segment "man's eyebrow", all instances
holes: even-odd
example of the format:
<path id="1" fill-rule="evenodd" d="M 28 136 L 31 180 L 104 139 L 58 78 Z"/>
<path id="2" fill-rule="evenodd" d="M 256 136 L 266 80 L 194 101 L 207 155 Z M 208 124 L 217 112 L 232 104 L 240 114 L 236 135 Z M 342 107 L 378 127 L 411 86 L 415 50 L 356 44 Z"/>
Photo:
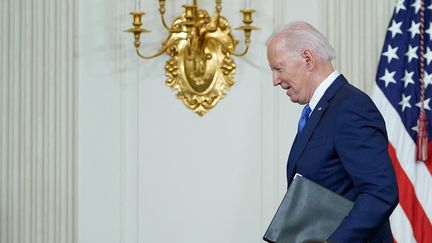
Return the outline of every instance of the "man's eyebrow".
<path id="1" fill-rule="evenodd" d="M 277 63 L 276 65 L 272 66 L 270 66 L 272 70 L 276 69 L 280 69 L 284 67 L 285 66 L 281 63 Z"/>

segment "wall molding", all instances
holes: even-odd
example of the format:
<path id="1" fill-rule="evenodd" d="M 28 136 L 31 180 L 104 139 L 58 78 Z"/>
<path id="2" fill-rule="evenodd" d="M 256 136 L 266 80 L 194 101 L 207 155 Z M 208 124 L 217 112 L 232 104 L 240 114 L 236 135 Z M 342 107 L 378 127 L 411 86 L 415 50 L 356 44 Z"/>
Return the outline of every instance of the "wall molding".
<path id="1" fill-rule="evenodd" d="M 74 55 L 77 49 L 76 38 L 76 1 L 68 0 L 46 0 L 38 2 L 27 0 L 18 1 L 6 0 L 0 2 L 0 88 L 1 92 L 0 105 L 0 225 L 0 242 L 17 243 L 69 243 L 76 242 L 76 218 L 75 214 L 76 190 L 75 184 L 76 178 L 76 83 L 77 74 L 76 61 Z"/>
<path id="2" fill-rule="evenodd" d="M 326 23 L 326 35 L 336 51 L 337 58 L 334 62 L 335 68 L 346 76 L 351 83 L 368 93 L 370 93 L 375 81 L 376 71 L 383 45 L 387 27 L 393 12 L 395 0 L 384 0 L 380 1 L 370 0 L 327 0 L 323 2 L 323 22 Z"/>

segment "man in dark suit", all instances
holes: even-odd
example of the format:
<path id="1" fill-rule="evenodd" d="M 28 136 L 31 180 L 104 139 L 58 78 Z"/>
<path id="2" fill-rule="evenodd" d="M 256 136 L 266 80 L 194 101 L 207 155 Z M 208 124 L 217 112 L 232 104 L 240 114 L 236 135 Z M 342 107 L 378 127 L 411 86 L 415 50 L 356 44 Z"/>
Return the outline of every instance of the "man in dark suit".
<path id="1" fill-rule="evenodd" d="M 297 133 L 289 155 L 287 167 L 287 179 L 289 185 L 296 172 L 353 201 L 354 205 L 352 209 L 329 239 L 332 242 L 393 242 L 388 218 L 398 203 L 398 192 L 394 170 L 387 151 L 388 143 L 384 120 L 375 105 L 366 94 L 349 84 L 343 75 L 334 70 L 331 62 L 335 57 L 334 50 L 323 35 L 312 26 L 304 22 L 293 22 L 269 38 L 267 45 L 267 56 L 273 75 L 273 86 L 279 86 L 285 90 L 291 101 L 305 106 L 300 119 Z"/>

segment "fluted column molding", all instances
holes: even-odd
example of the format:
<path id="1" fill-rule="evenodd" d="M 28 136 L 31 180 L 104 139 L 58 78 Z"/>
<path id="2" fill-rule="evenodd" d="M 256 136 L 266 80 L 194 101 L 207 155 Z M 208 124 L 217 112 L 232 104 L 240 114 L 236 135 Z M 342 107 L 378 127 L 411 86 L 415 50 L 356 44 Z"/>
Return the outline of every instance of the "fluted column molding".
<path id="1" fill-rule="evenodd" d="M 373 86 L 375 79 L 376 71 L 384 40 L 386 30 L 392 14 L 395 0 L 382 0 L 378 1 L 374 0 L 325 0 L 323 11 L 323 20 L 326 24 L 326 34 L 337 53 L 337 58 L 334 63 L 336 68 L 346 76 L 350 82 L 366 92 L 370 92 Z"/>
<path id="2" fill-rule="evenodd" d="M 76 27 L 76 1 L 68 0 L 43 0 L 39 1 L 23 0 L 1 0 L 0 5 L 0 154 L 0 242 L 15 243 L 75 243 L 75 199 L 76 121 L 76 67 L 74 55 L 77 47 L 75 39 Z"/>

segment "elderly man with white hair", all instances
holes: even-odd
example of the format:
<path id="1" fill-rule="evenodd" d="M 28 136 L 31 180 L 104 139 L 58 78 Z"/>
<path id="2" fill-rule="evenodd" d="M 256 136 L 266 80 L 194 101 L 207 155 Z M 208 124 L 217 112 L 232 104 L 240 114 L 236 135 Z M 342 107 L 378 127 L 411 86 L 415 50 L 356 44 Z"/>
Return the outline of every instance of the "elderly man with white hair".
<path id="1" fill-rule="evenodd" d="M 398 190 L 393 166 L 388 153 L 388 139 L 383 118 L 371 99 L 363 92 L 348 83 L 344 76 L 334 70 L 331 62 L 335 57 L 334 50 L 325 37 L 310 24 L 303 22 L 292 22 L 270 37 L 267 43 L 267 55 L 269 64 L 273 74 L 273 85 L 282 88 L 293 102 L 304 106 L 298 125 L 298 131 L 290 152 L 287 165 L 287 175 L 288 185 L 292 182 L 294 175 L 297 173 L 354 202 L 353 208 L 327 240 L 333 242 L 393 242 L 389 221 L 389 217 L 398 202 Z"/>

